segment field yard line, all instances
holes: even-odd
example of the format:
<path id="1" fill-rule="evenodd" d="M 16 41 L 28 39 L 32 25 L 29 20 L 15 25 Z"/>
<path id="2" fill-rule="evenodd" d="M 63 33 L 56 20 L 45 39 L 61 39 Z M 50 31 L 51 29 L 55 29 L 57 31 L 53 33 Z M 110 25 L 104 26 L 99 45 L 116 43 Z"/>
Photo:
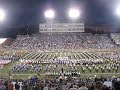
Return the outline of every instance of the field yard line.
<path id="1" fill-rule="evenodd" d="M 118 74 L 119 75 L 120 73 L 92 73 L 92 74 L 80 74 L 80 75 L 93 75 L 94 74 L 94 75 L 99 75 L 99 74 Z M 38 74 L 10 74 L 14 76 L 14 75 L 20 76 L 20 75 L 38 75 Z M 39 74 L 39 75 L 48 75 L 48 74 Z M 50 74 L 49 75 L 50 75 Z M 53 74 L 52 74 L 53 75 Z M 56 75 L 57 75 L 57 74 Z M 59 74 L 58 75 L 59 75 Z"/>

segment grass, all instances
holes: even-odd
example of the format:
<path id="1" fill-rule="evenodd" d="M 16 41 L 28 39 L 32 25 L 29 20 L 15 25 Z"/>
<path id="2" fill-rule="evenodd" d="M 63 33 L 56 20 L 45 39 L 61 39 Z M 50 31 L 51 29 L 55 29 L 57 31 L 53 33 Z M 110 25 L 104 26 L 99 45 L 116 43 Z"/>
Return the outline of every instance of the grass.
<path id="1" fill-rule="evenodd" d="M 64 52 L 45 52 L 47 53 L 43 52 L 44 53 L 40 52 L 34 52 L 28 53 L 21 58 L 23 59 L 30 60 L 34 60 L 39 61 L 46 60 L 55 59 L 55 58 L 57 59 L 59 57 L 69 57 L 73 59 L 83 59 L 92 58 L 96 58 L 100 56 L 98 56 L 93 53 L 91 54 L 92 53 L 74 52 L 66 52 L 62 51 Z M 84 73 L 83 71 L 82 73 L 81 67 L 78 63 L 77 65 L 77 69 L 78 67 L 77 71 L 81 73 L 80 77 L 78 78 L 84 78 L 88 77 L 93 76 L 96 74 L 96 76 L 100 77 L 101 76 L 116 76 L 120 77 L 120 74 L 113 74 L 116 72 L 112 70 L 112 72 L 108 73 L 108 71 L 105 71 L 105 72 L 103 75 L 99 69 L 99 71 L 97 74 L 93 68 L 91 74 L 90 72 L 87 68 Z M 12 78 L 16 79 L 20 78 L 24 78 L 25 79 L 29 78 L 29 76 L 33 76 L 37 75 L 40 78 L 46 78 L 46 76 L 40 74 L 44 74 L 47 72 L 41 71 L 39 74 L 34 71 L 32 73 L 29 71 L 25 73 L 19 72 L 19 73 L 17 72 L 13 73 L 12 71 L 11 75 L 12 73 Z M 9 77 L 9 72 L 10 68 L 14 67 L 16 65 L 14 64 L 20 63 L 19 61 L 15 61 L 11 63 L 7 65 L 6 64 L 2 70 L 1 69 L 0 76 L 5 77 Z M 65 68 L 67 69 L 63 71 L 68 72 L 66 71 L 70 72 L 71 70 L 71 68 L 65 65 L 64 64 L 64 68 Z M 46 65 L 44 64 L 39 64 L 42 65 L 42 68 L 45 68 Z M 108 59 L 103 59 L 105 63 Z M 57 74 L 59 70 L 57 69 L 55 71 Z M 102 66 L 105 64 L 100 64 L 102 65 L 96 65 L 98 66 Z M 111 63 L 112 62 L 110 59 L 108 63 Z M 120 71 L 120 66 L 118 72 L 119 73 Z M 51 66 L 51 69 L 53 69 L 53 66 Z M 120 63 L 119 60 L 118 63 Z M 87 67 L 85 66 L 84 66 L 85 68 Z M 28 75 L 29 74 L 31 75 Z"/>

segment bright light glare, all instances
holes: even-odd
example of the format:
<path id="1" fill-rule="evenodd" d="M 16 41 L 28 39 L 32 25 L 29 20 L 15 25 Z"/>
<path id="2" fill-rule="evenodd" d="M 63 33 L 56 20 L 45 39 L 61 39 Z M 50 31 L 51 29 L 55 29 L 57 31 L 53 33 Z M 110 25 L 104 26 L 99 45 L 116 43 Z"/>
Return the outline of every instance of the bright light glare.
<path id="1" fill-rule="evenodd" d="M 120 6 L 118 6 L 116 10 L 116 13 L 119 17 L 120 15 Z"/>
<path id="2" fill-rule="evenodd" d="M 45 16 L 45 17 L 49 19 L 53 19 L 55 16 L 55 14 L 53 10 L 47 10 L 47 12 L 46 10 L 44 14 Z"/>
<path id="3" fill-rule="evenodd" d="M 3 21 L 5 18 L 5 13 L 1 8 L 0 10 L 0 21 Z"/>
<path id="4" fill-rule="evenodd" d="M 70 18 L 75 19 L 79 17 L 80 15 L 80 11 L 77 9 L 73 8 L 69 10 L 68 14 Z"/>
<path id="5" fill-rule="evenodd" d="M 7 38 L 0 38 L 0 44 L 2 44 L 6 39 Z"/>

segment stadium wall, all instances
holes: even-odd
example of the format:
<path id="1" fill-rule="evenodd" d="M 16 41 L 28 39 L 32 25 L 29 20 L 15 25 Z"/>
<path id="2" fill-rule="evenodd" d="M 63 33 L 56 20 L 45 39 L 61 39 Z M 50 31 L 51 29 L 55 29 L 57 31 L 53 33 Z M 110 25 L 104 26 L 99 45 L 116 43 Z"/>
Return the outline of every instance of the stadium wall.
<path id="1" fill-rule="evenodd" d="M 13 39 L 9 38 L 5 40 L 1 45 L 1 47 L 10 46 L 13 41 Z"/>

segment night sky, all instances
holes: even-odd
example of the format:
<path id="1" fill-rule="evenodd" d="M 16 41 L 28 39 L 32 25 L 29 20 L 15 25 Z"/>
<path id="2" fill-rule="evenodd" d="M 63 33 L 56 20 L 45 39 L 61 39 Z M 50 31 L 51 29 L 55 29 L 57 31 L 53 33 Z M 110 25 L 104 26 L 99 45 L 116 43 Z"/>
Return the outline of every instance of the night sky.
<path id="1" fill-rule="evenodd" d="M 50 8 L 54 9 L 57 14 L 55 20 L 58 21 L 62 21 L 67 22 L 65 21 L 69 20 L 67 16 L 67 10 L 71 7 L 77 7 L 81 9 L 82 11 L 82 17 L 81 17 L 84 21 L 86 25 L 102 25 L 100 24 L 109 25 L 119 25 L 120 21 L 120 17 L 117 17 L 114 12 L 115 12 L 116 5 L 117 5 L 119 0 L 0 0 L 0 8 L 4 9 L 6 13 L 6 18 L 4 22 L 0 23 L 0 37 L 4 37 L 9 36 L 11 37 L 13 34 L 24 33 L 25 29 L 22 29 L 22 27 L 24 27 L 26 28 L 30 26 L 39 26 L 37 25 L 41 22 L 45 22 L 44 13 L 45 10 L 49 8 Z M 18 30 L 18 28 L 20 28 L 23 30 Z M 8 33 L 12 31 L 12 34 Z M 33 31 L 29 31 L 29 33 L 31 32 Z M 12 28 L 13 30 L 13 31 L 11 30 Z M 37 32 L 37 27 L 36 30 Z"/>

